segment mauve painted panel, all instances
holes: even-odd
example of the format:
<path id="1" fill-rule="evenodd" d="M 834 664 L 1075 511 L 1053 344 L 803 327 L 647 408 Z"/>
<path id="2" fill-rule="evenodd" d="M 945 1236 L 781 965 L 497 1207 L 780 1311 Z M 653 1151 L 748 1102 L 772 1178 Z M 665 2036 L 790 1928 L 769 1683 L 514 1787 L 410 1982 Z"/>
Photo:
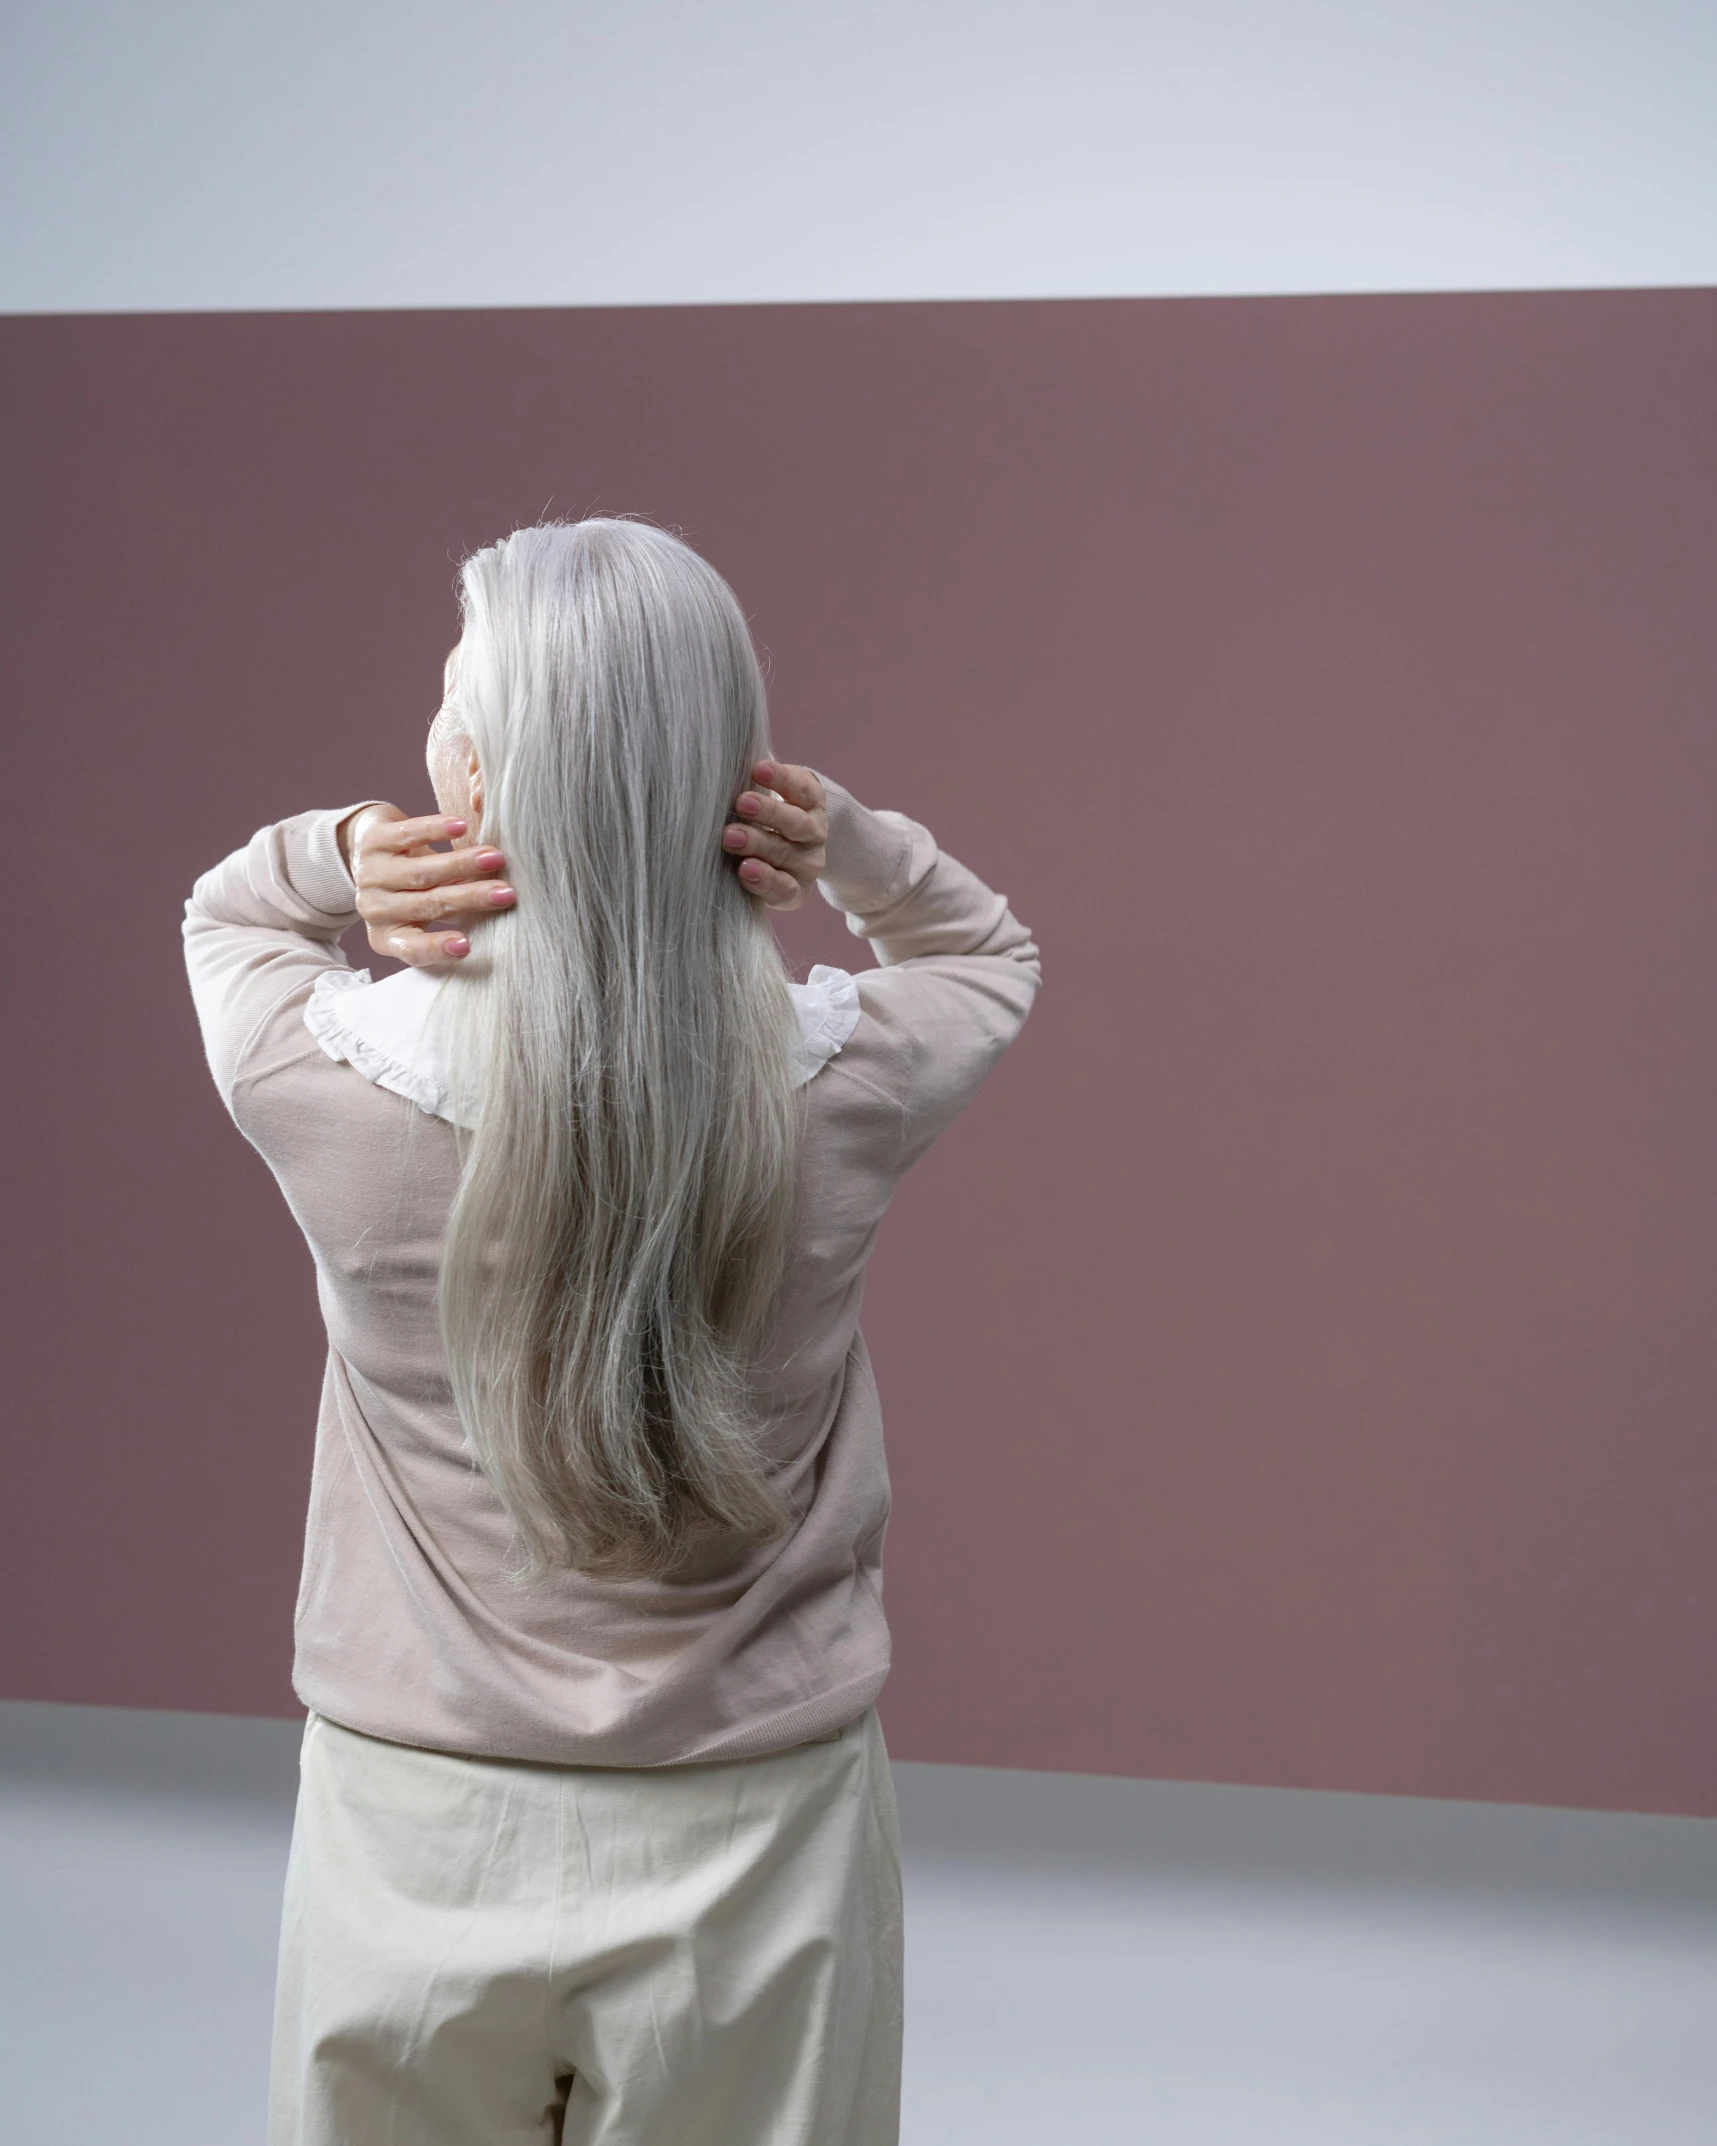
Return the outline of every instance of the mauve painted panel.
<path id="1" fill-rule="evenodd" d="M 177 955 L 177 910 L 194 874 L 270 817 L 376 793 L 416 804 L 459 551 L 546 511 L 637 510 L 680 526 L 738 586 L 772 659 L 779 746 L 928 821 L 1038 928 L 1048 981 L 1027 1036 L 902 1195 L 874 1267 L 867 1321 L 884 1389 L 898 1497 L 888 1579 L 899 1661 L 884 1710 L 899 1755 L 952 1761 L 1675 1811 L 1717 1803 L 1717 1733 L 1708 1694 L 1717 1612 L 1713 902 L 1717 293 L 36 320 L 1 323 L 14 898 L 8 935 L 8 1478 L 0 1553 L 7 1694 L 219 1710 L 287 1709 L 290 1614 L 321 1350 L 308 1259 L 265 1172 L 223 1118 L 202 1068 Z M 827 916 L 789 928 L 800 957 L 842 958 Z"/>

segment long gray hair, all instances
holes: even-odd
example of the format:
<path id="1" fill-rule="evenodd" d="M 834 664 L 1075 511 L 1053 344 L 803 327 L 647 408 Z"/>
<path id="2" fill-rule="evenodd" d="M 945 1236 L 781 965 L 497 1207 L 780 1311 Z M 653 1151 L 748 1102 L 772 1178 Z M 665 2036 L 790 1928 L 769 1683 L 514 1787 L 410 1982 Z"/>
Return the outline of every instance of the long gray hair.
<path id="1" fill-rule="evenodd" d="M 798 1118 L 789 1054 L 794 1022 L 785 969 L 766 918 L 723 857 L 719 833 L 768 744 L 764 685 L 745 619 L 728 584 L 683 542 L 647 524 L 598 519 L 527 528 L 467 559 L 460 575 L 464 625 L 451 711 L 483 770 L 482 839 L 502 849 L 518 907 L 484 927 L 454 998 L 454 1074 L 475 1105 L 443 1258 L 439 1305 L 453 1391 L 474 1455 L 515 1522 L 526 1572 L 561 1566 L 621 1576 L 663 1570 L 711 1534 L 766 1540 L 787 1523 L 760 1456 L 748 1367 L 766 1330 L 783 1269 Z"/>

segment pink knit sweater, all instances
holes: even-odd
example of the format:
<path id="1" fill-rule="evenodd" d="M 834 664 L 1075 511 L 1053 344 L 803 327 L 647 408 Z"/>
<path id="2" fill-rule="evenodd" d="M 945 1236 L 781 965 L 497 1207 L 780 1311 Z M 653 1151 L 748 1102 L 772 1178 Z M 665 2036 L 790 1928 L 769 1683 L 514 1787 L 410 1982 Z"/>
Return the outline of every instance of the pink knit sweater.
<path id="1" fill-rule="evenodd" d="M 435 1295 L 440 1246 L 458 1171 L 452 1126 L 325 1051 L 304 1019 L 319 979 L 346 966 L 337 940 L 355 921 L 354 890 L 334 833 L 347 808 L 305 814 L 266 829 L 196 883 L 184 924 L 190 980 L 215 1081 L 237 1124 L 273 1170 L 314 1255 L 329 1343 L 296 1624 L 295 1688 L 306 1706 L 348 1727 L 396 1742 L 480 1756 L 602 1766 L 654 1766 L 765 1753 L 816 1737 L 861 1715 L 883 1685 L 890 1654 L 879 1588 L 888 1488 L 879 1403 L 858 1321 L 864 1269 L 897 1180 L 956 1114 L 1024 1022 L 1039 981 L 1038 952 L 1003 900 L 901 815 L 869 811 L 829 783 L 828 869 L 822 886 L 882 964 L 857 976 L 858 1020 L 809 1085 L 789 1271 L 764 1367 L 780 1402 L 765 1443 L 797 1522 L 784 1538 L 663 1581 L 559 1574 L 526 1585 L 508 1575 L 508 1517 L 467 1453 L 438 1336 Z"/>

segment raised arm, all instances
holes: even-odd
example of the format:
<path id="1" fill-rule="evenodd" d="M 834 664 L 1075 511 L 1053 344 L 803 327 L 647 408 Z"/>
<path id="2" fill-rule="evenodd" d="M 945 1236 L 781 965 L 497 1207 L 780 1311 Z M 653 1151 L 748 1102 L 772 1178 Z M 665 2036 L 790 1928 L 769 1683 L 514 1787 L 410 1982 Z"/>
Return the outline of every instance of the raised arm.
<path id="1" fill-rule="evenodd" d="M 870 942 L 881 967 L 858 975 L 861 1005 L 886 1040 L 891 1060 L 905 1066 L 902 1167 L 915 1158 L 953 1117 L 1022 1026 L 1033 1004 L 1041 973 L 1039 951 L 1026 927 L 1013 916 L 1005 898 L 937 846 L 927 829 L 895 812 L 868 810 L 827 777 L 827 862 L 820 886 L 825 898 L 846 913 L 849 930 Z"/>
<path id="2" fill-rule="evenodd" d="M 247 1042 L 285 1000 L 307 992 L 323 969 L 347 966 L 337 941 L 356 919 L 355 890 L 341 851 L 339 829 L 358 807 L 305 813 L 260 830 L 248 843 L 198 879 L 186 906 L 183 930 L 188 974 L 210 1068 L 228 1106 Z"/>
<path id="3" fill-rule="evenodd" d="M 443 927 L 511 904 L 515 895 L 493 877 L 503 865 L 499 851 L 462 847 L 438 852 L 430 845 L 465 835 L 466 822 L 438 815 L 411 820 L 390 804 L 371 800 L 361 805 L 299 815 L 264 829 L 195 884 L 183 925 L 188 972 L 211 1070 L 228 1105 L 248 1048 L 274 1013 L 307 995 L 322 970 L 347 966 L 337 940 L 361 917 L 375 950 L 420 966 L 444 965 L 469 950 L 464 932 Z"/>
<path id="4" fill-rule="evenodd" d="M 827 863 L 820 883 L 825 898 L 846 913 L 849 929 L 869 942 L 884 967 L 952 955 L 1004 962 L 1037 985 L 1040 957 L 1027 929 L 1011 915 L 1006 899 L 938 846 L 927 829 L 896 812 L 871 810 L 859 804 L 843 787 L 825 778 L 828 806 Z"/>

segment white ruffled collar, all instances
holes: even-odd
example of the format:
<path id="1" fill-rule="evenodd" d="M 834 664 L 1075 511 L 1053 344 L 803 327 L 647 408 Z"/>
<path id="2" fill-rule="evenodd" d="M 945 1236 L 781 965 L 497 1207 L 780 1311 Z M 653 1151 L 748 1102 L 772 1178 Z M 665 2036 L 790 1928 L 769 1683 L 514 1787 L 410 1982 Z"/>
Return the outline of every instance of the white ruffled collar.
<path id="1" fill-rule="evenodd" d="M 444 977 L 410 966 L 378 982 L 366 970 L 330 969 L 318 977 L 304 1012 L 305 1024 L 323 1051 L 337 1062 L 347 1063 L 371 1082 L 401 1096 L 429 1114 L 457 1123 L 443 1033 L 434 1015 Z M 858 1022 L 860 1007 L 856 981 L 848 972 L 818 964 L 804 984 L 788 984 L 800 1025 L 794 1048 L 794 1085 L 805 1085 L 841 1050 Z"/>

